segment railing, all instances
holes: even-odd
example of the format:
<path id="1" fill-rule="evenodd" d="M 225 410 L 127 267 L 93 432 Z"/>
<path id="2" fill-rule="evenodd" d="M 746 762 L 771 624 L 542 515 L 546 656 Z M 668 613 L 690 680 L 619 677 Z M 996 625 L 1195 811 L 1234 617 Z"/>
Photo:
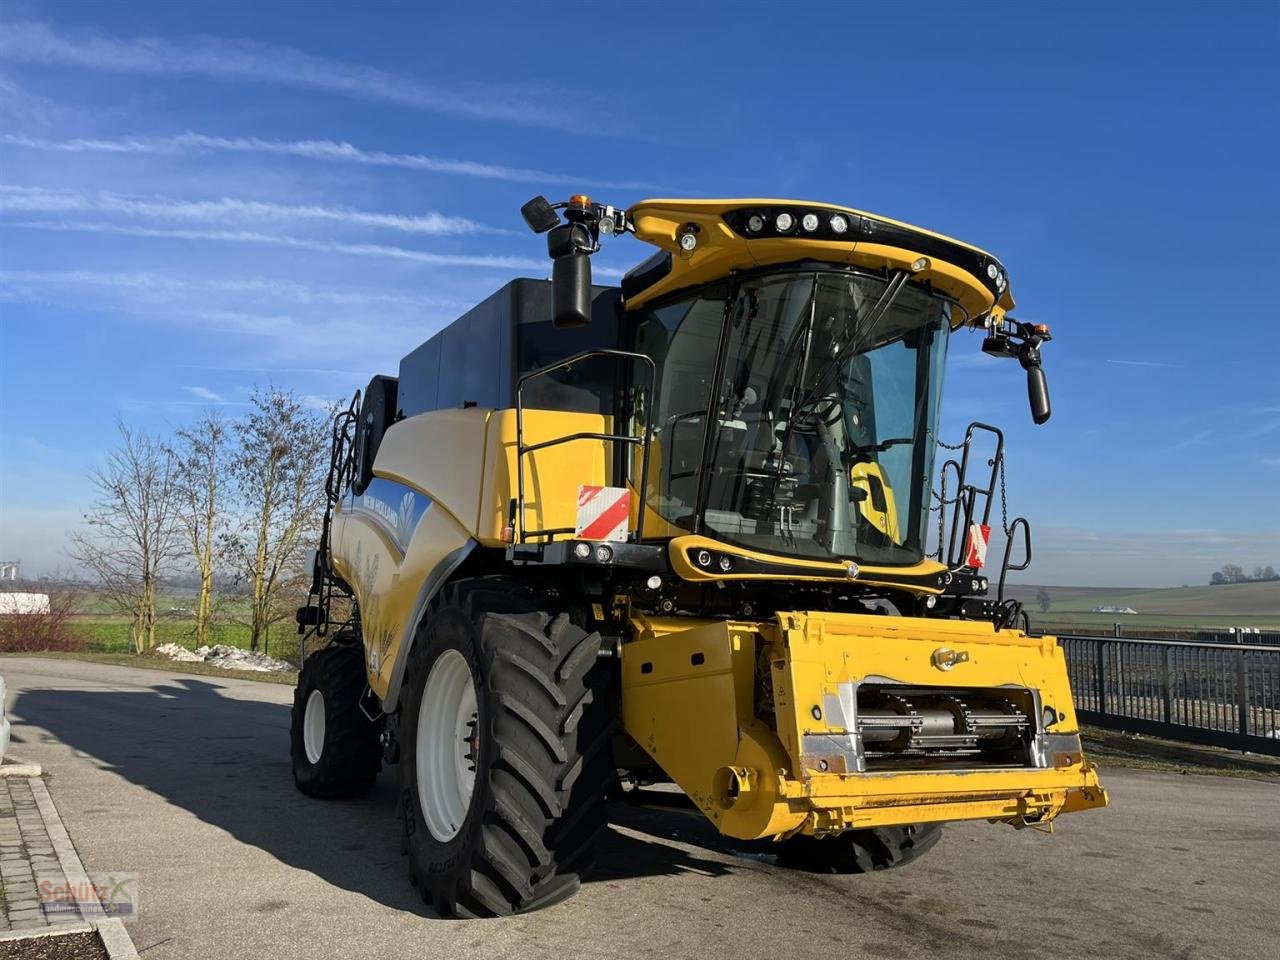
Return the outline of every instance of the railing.
<path id="1" fill-rule="evenodd" d="M 1051 614 L 1036 614 L 1031 617 L 1034 632 L 1054 635 L 1091 636 L 1113 638 L 1130 637 L 1137 639 L 1175 640 L 1202 643 L 1260 645 L 1280 645 L 1280 630 L 1251 627 L 1209 627 L 1197 625 L 1191 614 L 1186 616 L 1187 626 L 1155 626 L 1138 621 L 1131 625 L 1120 621 L 1092 623 L 1069 619 L 1071 614 L 1062 614 L 1060 619 Z"/>
<path id="2" fill-rule="evenodd" d="M 510 522 L 520 544 L 535 538 L 544 538 L 549 542 L 555 535 L 575 533 L 576 527 L 525 529 L 526 500 L 524 474 L 524 457 L 539 450 L 579 440 L 592 440 L 642 448 L 640 480 L 636 485 L 639 493 L 639 511 L 634 541 L 639 542 L 643 537 L 643 533 L 652 431 L 651 414 L 657 368 L 652 358 L 644 354 L 613 349 L 598 349 L 585 351 L 520 376 L 516 385 L 516 450 L 517 496 L 511 505 Z M 592 358 L 600 358 L 643 363 L 647 373 L 647 390 L 644 395 L 644 419 L 642 436 L 615 433 L 589 432 L 576 432 L 533 444 L 524 443 L 524 414 L 523 391 L 528 381 L 561 370 L 569 370 L 576 364 Z"/>
<path id="3" fill-rule="evenodd" d="M 1194 643 L 1140 639 L 1120 639 L 1074 636 L 1058 636 L 1067 660 L 1076 709 L 1082 722 L 1121 730 L 1280 756 L 1280 648 L 1257 645 Z"/>

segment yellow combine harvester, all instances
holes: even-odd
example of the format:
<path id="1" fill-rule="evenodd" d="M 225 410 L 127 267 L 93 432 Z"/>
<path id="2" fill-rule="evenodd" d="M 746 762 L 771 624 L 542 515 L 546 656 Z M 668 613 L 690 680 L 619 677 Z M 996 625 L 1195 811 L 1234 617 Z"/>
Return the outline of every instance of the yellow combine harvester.
<path id="1" fill-rule="evenodd" d="M 993 494 L 1004 473 L 1000 431 L 975 423 L 933 493 L 941 381 L 949 338 L 961 326 L 984 330 L 984 351 L 1017 359 L 1027 371 L 1033 419 L 1050 417 L 1039 349 L 1049 330 L 1015 320 L 1005 267 L 984 251 L 910 225 L 833 205 L 777 200 L 649 200 L 623 211 L 577 196 L 562 204 L 535 198 L 522 211 L 531 228 L 548 234 L 552 281 L 515 280 L 402 359 L 398 378 L 379 376 L 337 421 L 326 518 L 310 606 L 299 611 L 300 631 L 329 641 L 304 660 L 293 709 L 292 758 L 298 788 L 320 798 L 365 792 L 384 761 L 397 763 L 410 877 L 445 915 L 496 916 L 546 906 L 571 894 L 590 865 L 609 799 L 637 799 L 649 784 L 675 782 L 724 835 L 772 842 L 783 864 L 851 873 L 904 864 L 934 845 L 943 821 L 986 819 L 1023 827 L 1107 803 L 1092 766 L 1084 760 L 1062 651 L 1053 637 L 1029 637 L 1018 603 L 1003 598 L 1004 574 L 1031 559 L 1027 522 L 1001 520 L 1027 556 L 1015 564 L 1006 549 L 994 599 L 982 569 Z M 612 288 L 591 286 L 589 259 L 605 236 L 629 233 L 658 249 Z M 950 515 L 930 556 L 931 509 Z"/>

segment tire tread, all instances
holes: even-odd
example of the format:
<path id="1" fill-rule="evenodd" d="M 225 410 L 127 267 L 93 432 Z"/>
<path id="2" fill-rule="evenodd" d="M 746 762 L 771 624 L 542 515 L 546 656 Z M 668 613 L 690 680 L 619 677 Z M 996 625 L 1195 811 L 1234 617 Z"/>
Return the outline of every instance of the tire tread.
<path id="1" fill-rule="evenodd" d="M 447 916 L 502 916 L 536 909 L 561 901 L 578 889 L 582 875 L 593 862 L 596 843 L 605 826 L 604 793 L 615 775 L 609 754 L 615 704 L 598 666 L 601 637 L 577 627 L 565 613 L 554 616 L 538 610 L 527 588 L 500 578 L 481 578 L 448 584 L 434 602 L 423 627 L 447 611 L 459 611 L 470 623 L 476 658 L 492 709 L 490 727 L 493 737 L 484 807 L 469 814 L 482 818 L 473 844 L 442 870 L 428 870 L 430 837 L 417 830 L 408 836 L 412 870 L 438 911 Z M 405 708 L 413 684 L 424 682 L 426 637 L 419 635 L 411 652 L 401 705 Z"/>

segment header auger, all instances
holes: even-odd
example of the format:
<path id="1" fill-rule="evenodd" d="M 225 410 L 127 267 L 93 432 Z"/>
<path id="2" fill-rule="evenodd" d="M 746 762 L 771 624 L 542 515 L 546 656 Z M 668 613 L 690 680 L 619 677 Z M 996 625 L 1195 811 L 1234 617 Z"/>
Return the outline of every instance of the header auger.
<path id="1" fill-rule="evenodd" d="M 293 716 L 293 767 L 299 788 L 314 796 L 354 795 L 368 789 L 381 762 L 397 763 L 410 876 L 445 915 L 490 916 L 535 909 L 570 895 L 592 863 L 607 796 L 635 802 L 653 782 L 675 782 L 724 835 L 770 842 L 782 862 L 849 873 L 907 863 L 936 843 L 944 821 L 983 819 L 1026 827 L 1107 802 L 1083 753 L 1063 656 L 1055 638 L 1029 636 L 1021 609 L 1002 595 L 1005 573 L 1030 563 L 1029 524 L 1004 512 L 1002 435 L 975 423 L 934 486 L 940 394 L 947 346 L 958 328 L 982 329 L 985 352 L 1015 359 L 1026 369 L 1033 420 L 1050 417 L 1040 351 L 1049 329 L 1015 320 L 1006 267 L 985 251 L 920 228 L 836 205 L 772 199 L 643 201 L 624 211 L 577 195 L 560 204 L 536 197 L 521 210 L 531 229 L 548 236 L 552 281 L 513 280 L 402 359 L 398 377 L 378 376 L 336 427 L 331 510 L 317 561 L 313 604 L 299 613 L 300 630 L 328 628 L 333 596 L 349 597 L 352 610 L 302 666 Z M 605 238 L 626 233 L 657 249 L 614 287 L 592 286 L 590 258 Z M 983 571 L 995 490 L 1008 543 L 996 589 Z"/>

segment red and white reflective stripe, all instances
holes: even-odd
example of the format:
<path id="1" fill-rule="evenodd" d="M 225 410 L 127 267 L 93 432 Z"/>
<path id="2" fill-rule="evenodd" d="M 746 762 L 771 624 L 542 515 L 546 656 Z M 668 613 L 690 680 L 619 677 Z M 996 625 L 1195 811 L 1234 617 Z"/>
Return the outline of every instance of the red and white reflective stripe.
<path id="1" fill-rule="evenodd" d="M 604 487 L 583 485 L 579 489 L 576 523 L 576 536 L 580 539 L 620 542 L 626 539 L 630 515 L 631 497 L 629 488 Z"/>
<path id="2" fill-rule="evenodd" d="M 966 547 L 965 566 L 979 569 L 985 565 L 991 529 L 989 525 L 976 523 L 972 523 L 969 527 L 968 539 Z"/>

